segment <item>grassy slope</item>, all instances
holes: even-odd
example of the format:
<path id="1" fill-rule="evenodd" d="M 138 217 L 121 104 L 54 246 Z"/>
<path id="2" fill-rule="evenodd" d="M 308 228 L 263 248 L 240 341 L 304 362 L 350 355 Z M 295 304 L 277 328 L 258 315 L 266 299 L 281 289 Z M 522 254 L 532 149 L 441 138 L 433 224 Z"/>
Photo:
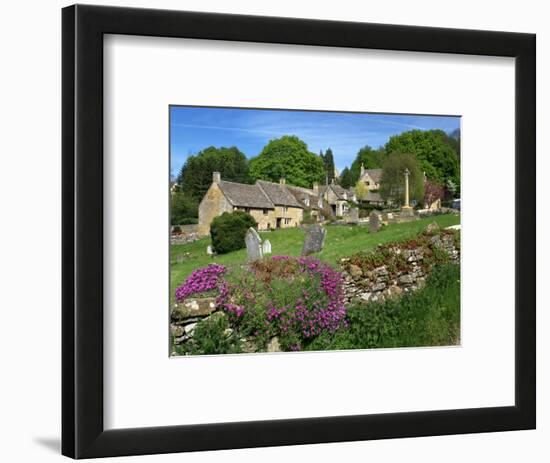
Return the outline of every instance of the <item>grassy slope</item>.
<path id="1" fill-rule="evenodd" d="M 340 226 L 336 225 L 327 227 L 327 236 L 324 248 L 317 256 L 324 261 L 334 264 L 341 258 L 358 251 L 371 249 L 379 244 L 406 240 L 414 237 L 433 221 L 444 227 L 460 223 L 460 217 L 456 215 L 441 215 L 406 223 L 389 225 L 377 233 L 373 234 L 368 233 L 368 227 L 350 226 Z M 246 260 L 246 250 L 244 249 L 212 258 L 206 254 L 206 248 L 210 242 L 210 238 L 205 238 L 188 244 L 171 246 L 171 298 L 175 289 L 194 270 L 214 262 L 225 265 L 240 264 Z M 260 233 L 263 239 L 268 238 L 272 245 L 273 255 L 286 255 L 299 256 L 302 248 L 304 232 L 299 228 Z M 177 255 L 183 258 L 182 262 L 177 262 Z"/>

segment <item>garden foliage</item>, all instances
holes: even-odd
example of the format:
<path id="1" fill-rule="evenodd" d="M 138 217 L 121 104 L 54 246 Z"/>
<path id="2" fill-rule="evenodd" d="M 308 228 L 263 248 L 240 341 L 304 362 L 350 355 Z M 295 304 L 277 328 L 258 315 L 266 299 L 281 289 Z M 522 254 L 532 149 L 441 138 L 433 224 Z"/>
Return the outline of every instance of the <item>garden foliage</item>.
<path id="1" fill-rule="evenodd" d="M 245 237 L 247 230 L 251 227 L 255 228 L 257 224 L 253 217 L 248 213 L 241 211 L 236 211 L 231 213 L 225 212 L 213 220 L 211 224 L 211 231 L 210 231 L 213 249 L 218 254 L 222 254 L 237 250 L 245 247 Z"/>

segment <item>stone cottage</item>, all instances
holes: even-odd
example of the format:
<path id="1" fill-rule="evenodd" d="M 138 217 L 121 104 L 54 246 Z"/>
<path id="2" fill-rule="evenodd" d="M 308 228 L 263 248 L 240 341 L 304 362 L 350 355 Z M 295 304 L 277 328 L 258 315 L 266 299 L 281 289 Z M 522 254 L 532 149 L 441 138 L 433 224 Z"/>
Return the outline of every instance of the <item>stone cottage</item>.
<path id="1" fill-rule="evenodd" d="M 374 190 L 379 190 L 382 176 L 382 168 L 372 169 L 365 169 L 362 163 L 360 172 L 359 181 L 363 182 L 369 191 Z"/>
<path id="2" fill-rule="evenodd" d="M 257 223 L 260 230 L 295 227 L 301 223 L 303 218 L 303 207 L 290 191 L 283 178 L 277 183 L 259 180 L 254 185 L 223 181 L 219 172 L 213 172 L 213 181 L 199 205 L 199 212 L 198 235 L 206 235 L 210 233 L 210 225 L 213 219 L 224 212 L 243 211 L 250 213 Z"/>
<path id="3" fill-rule="evenodd" d="M 330 185 L 326 185 L 319 189 L 318 185 L 314 185 L 314 192 L 317 191 L 319 196 L 325 201 L 330 208 L 333 215 L 338 217 L 342 217 L 348 213 L 350 208 L 349 201 L 356 202 L 356 197 L 352 190 L 348 190 L 337 184 L 333 181 Z"/>

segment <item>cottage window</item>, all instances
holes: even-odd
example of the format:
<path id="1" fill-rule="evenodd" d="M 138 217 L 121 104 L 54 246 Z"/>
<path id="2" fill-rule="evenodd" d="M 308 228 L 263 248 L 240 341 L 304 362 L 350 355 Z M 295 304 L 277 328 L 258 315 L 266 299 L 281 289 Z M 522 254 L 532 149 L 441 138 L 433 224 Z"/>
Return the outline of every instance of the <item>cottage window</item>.
<path id="1" fill-rule="evenodd" d="M 263 209 L 263 215 L 268 215 L 268 209 Z"/>
<path id="2" fill-rule="evenodd" d="M 250 208 L 248 207 L 247 207 L 244 209 L 246 213 L 249 213 L 250 212 Z"/>

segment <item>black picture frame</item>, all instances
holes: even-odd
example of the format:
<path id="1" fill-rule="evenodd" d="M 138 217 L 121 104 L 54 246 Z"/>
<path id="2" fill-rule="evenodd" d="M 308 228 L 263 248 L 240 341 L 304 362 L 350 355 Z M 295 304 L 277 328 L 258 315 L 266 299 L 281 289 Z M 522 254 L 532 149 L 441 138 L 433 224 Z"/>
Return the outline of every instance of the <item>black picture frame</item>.
<path id="1" fill-rule="evenodd" d="M 528 429 L 534 429 L 536 424 L 535 349 L 536 200 L 535 195 L 535 35 L 527 34 L 251 16 L 77 5 L 62 9 L 62 229 L 63 233 L 62 258 L 62 453 L 73 458 L 83 458 L 301 444 Z M 515 137 L 516 200 L 515 225 L 515 406 L 329 417 L 106 430 L 103 425 L 103 58 L 103 34 L 115 34 L 340 47 L 514 57 L 516 65 L 515 104 L 516 114 Z"/>

